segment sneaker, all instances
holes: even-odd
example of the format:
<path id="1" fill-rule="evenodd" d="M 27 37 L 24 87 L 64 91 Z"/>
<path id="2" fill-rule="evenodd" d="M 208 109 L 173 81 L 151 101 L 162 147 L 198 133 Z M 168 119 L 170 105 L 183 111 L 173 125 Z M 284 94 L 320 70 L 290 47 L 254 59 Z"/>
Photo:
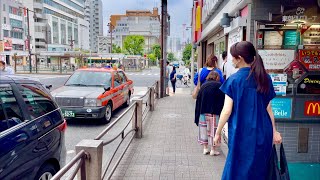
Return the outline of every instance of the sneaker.
<path id="1" fill-rule="evenodd" d="M 212 150 L 210 152 L 211 157 L 212 156 L 216 156 L 220 155 L 220 152 Z"/>
<path id="2" fill-rule="evenodd" d="M 205 155 L 209 154 L 209 152 L 210 152 L 208 148 L 204 148 L 203 151 L 204 156 Z"/>

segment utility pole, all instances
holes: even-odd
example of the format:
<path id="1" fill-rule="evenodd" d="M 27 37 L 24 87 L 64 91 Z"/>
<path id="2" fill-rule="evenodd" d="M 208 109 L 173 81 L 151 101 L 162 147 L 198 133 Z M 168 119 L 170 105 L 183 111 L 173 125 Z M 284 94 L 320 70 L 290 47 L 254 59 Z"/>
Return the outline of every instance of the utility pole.
<path id="1" fill-rule="evenodd" d="M 27 36 L 28 41 L 28 45 L 29 57 L 29 72 L 32 73 L 32 65 L 31 60 L 32 62 L 31 57 L 31 43 L 30 28 L 30 23 L 29 14 L 29 10 L 30 9 L 26 8 L 27 14 L 27 18 L 28 34 L 28 38 Z"/>
<path id="2" fill-rule="evenodd" d="M 161 12 L 161 50 L 160 69 L 160 98 L 166 97 L 165 96 L 166 87 L 165 85 L 166 73 L 165 68 L 166 70 L 166 53 L 166 44 L 167 36 L 166 32 L 167 25 L 166 27 L 167 21 L 167 0 L 161 0 L 161 7 L 162 5 Z"/>

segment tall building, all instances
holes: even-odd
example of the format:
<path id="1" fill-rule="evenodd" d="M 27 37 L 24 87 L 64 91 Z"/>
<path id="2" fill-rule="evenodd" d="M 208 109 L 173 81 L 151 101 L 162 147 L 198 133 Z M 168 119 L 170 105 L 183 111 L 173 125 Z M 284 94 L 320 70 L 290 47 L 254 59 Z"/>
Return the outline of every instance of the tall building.
<path id="1" fill-rule="evenodd" d="M 140 35 L 144 36 L 145 40 L 145 46 L 144 48 L 146 53 L 151 51 L 152 45 L 159 44 L 160 32 L 160 17 L 158 12 L 158 8 L 153 8 L 153 11 L 143 10 L 127 10 L 125 15 L 111 15 L 110 20 L 111 25 L 112 25 L 111 29 L 113 30 L 114 43 L 118 46 L 123 47 L 123 43 L 127 35 Z"/>
<path id="2" fill-rule="evenodd" d="M 103 36 L 103 25 L 102 6 L 102 1 L 100 0 L 87 0 L 85 4 L 85 18 L 89 23 L 89 34 L 90 44 L 90 48 L 93 52 L 97 52 L 98 50 L 98 38 L 99 36 Z"/>
<path id="3" fill-rule="evenodd" d="M 22 59 L 28 55 L 25 51 L 25 41 L 26 36 L 24 32 L 25 32 L 24 20 L 22 8 L 23 7 L 21 1 L 1 0 L 0 3 L 1 10 L 0 13 L 0 22 L 1 26 L 0 33 L 0 60 L 4 61 L 8 64 L 13 64 L 13 60 L 12 58 L 15 53 L 18 57 L 17 63 L 22 63 Z"/>

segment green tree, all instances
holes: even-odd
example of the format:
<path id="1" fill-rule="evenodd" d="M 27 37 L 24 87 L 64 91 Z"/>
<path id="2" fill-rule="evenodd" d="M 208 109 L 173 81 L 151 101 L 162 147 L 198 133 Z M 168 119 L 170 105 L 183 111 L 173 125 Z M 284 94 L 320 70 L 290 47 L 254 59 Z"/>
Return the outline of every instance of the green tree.
<path id="1" fill-rule="evenodd" d="M 184 49 L 183 51 L 183 55 L 182 59 L 185 63 L 188 59 L 189 61 L 191 57 L 192 45 L 191 44 L 187 44 Z"/>
<path id="2" fill-rule="evenodd" d="M 168 61 L 174 61 L 175 59 L 174 55 L 171 51 L 169 54 L 168 52 L 168 58 L 167 56 Z"/>
<path id="3" fill-rule="evenodd" d="M 112 44 L 112 53 L 121 53 L 122 51 L 120 47 L 120 46 L 115 45 L 117 44 Z"/>
<path id="4" fill-rule="evenodd" d="M 139 35 L 130 35 L 126 37 L 124 41 L 124 49 L 128 54 L 133 55 L 143 55 L 145 40 L 143 36 Z"/>
<path id="5" fill-rule="evenodd" d="M 154 44 L 152 48 L 153 52 L 153 53 L 157 59 L 160 59 L 161 57 L 161 48 L 159 44 L 155 44 L 155 46 Z"/>
<path id="6" fill-rule="evenodd" d="M 155 63 L 157 59 L 154 53 L 151 53 L 147 55 L 148 59 L 150 59 L 150 61 L 154 64 Z"/>

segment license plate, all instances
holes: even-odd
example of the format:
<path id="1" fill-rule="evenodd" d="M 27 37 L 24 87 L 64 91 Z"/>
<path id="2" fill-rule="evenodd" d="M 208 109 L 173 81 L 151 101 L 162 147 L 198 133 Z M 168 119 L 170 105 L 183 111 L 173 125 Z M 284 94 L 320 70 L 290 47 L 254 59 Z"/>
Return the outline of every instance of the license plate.
<path id="1" fill-rule="evenodd" d="M 64 117 L 75 117 L 75 113 L 71 111 L 64 111 L 64 114 L 63 112 Z"/>

